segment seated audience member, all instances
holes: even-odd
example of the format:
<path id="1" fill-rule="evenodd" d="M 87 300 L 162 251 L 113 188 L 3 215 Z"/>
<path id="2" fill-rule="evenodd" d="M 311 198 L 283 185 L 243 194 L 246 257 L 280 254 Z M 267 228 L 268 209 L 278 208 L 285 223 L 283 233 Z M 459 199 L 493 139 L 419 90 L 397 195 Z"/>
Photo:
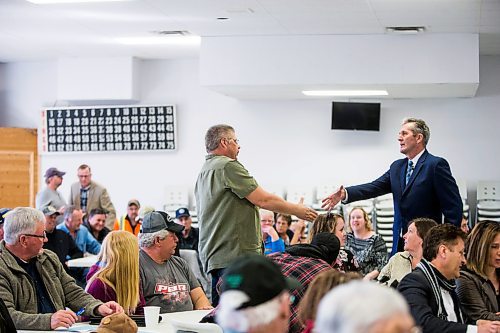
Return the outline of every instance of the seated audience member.
<path id="1" fill-rule="evenodd" d="M 58 225 L 56 228 L 65 232 L 71 236 L 74 240 L 79 249 L 84 253 L 98 254 L 100 250 L 101 246 L 97 240 L 93 237 L 91 235 L 87 228 L 80 228 L 83 222 L 82 218 L 83 214 L 81 210 L 75 208 L 75 206 L 68 206 L 65 211 L 64 218 L 64 223 Z"/>
<path id="2" fill-rule="evenodd" d="M 275 228 L 280 238 L 282 238 L 284 242 L 286 247 L 288 246 L 297 244 L 301 242 L 301 231 L 303 230 L 298 230 L 296 235 L 290 228 L 292 221 L 291 215 L 283 214 L 279 213 L 276 217 Z M 305 228 L 304 222 L 301 219 L 302 223 L 299 229 Z"/>
<path id="3" fill-rule="evenodd" d="M 291 240 L 295 239 L 297 240 L 295 244 L 307 243 L 307 238 L 306 234 L 307 222 L 303 220 L 300 219 L 295 221 L 292 220 L 291 224 L 289 228 L 294 234 L 294 238 Z"/>
<path id="4" fill-rule="evenodd" d="M 319 303 L 326 293 L 337 286 L 348 282 L 352 280 L 361 279 L 362 277 L 360 274 L 352 272 L 345 273 L 334 270 L 329 270 L 321 273 L 313 279 L 298 306 L 298 316 L 299 322 L 306 328 L 301 332 L 306 333 L 312 333 L 317 314 L 317 310 Z"/>
<path id="5" fill-rule="evenodd" d="M 287 248 L 284 253 L 277 253 L 267 256 L 279 266 L 283 275 L 297 279 L 300 283 L 302 287 L 291 291 L 295 301 L 290 308 L 291 312 L 290 323 L 290 332 L 294 333 L 302 331 L 302 325 L 298 322 L 297 313 L 297 306 L 302 298 L 312 280 L 321 272 L 332 270 L 331 264 L 335 263 L 340 247 L 339 239 L 331 233 L 320 233 L 315 236 L 310 244 L 298 244 Z"/>
<path id="6" fill-rule="evenodd" d="M 314 221 L 309 232 L 309 242 L 313 239 L 316 234 L 323 232 L 327 232 L 335 234 L 340 241 L 340 249 L 339 254 L 333 268 L 343 272 L 359 272 L 360 269 L 358 264 L 351 251 L 345 249 L 346 235 L 344 218 L 338 214 L 320 214 Z"/>
<path id="7" fill-rule="evenodd" d="M 433 227 L 425 238 L 423 245 L 423 257 L 415 270 L 404 277 L 398 286 L 398 289 L 408 302 L 413 317 L 418 325 L 426 332 L 471 332 L 477 330 L 477 332 L 494 332 L 500 328 L 500 322 L 483 320 L 477 320 L 477 328 L 467 324 L 468 319 L 455 292 L 455 279 L 460 276 L 460 267 L 465 264 L 464 247 L 465 233 L 457 227 L 447 223 Z"/>
<path id="8" fill-rule="evenodd" d="M 177 235 L 179 239 L 178 245 L 179 249 L 185 249 L 194 250 L 198 251 L 199 233 L 198 229 L 192 227 L 192 221 L 190 213 L 187 208 L 180 208 L 176 210 L 176 220 L 180 225 L 184 226 L 184 230 Z"/>
<path id="9" fill-rule="evenodd" d="M 107 212 L 103 209 L 99 208 L 95 208 L 90 211 L 88 218 L 88 221 L 84 222 L 83 224 L 88 230 L 93 237 L 101 244 L 106 236 L 111 231 L 105 226 L 106 220 L 106 216 Z"/>
<path id="10" fill-rule="evenodd" d="M 468 220 L 467 216 L 463 215 L 462 214 L 461 227 L 460 225 L 461 230 L 468 234 L 470 230 L 469 229 Z"/>
<path id="11" fill-rule="evenodd" d="M 4 222 L 4 221 L 6 214 L 11 210 L 7 208 L 1 208 L 0 211 L 0 241 L 3 240 L 4 234 L 3 228 Z"/>
<path id="12" fill-rule="evenodd" d="M 115 302 L 102 303 L 83 291 L 66 272 L 56 255 L 51 251 L 44 251 L 42 247 L 46 239 L 43 213 L 33 208 L 23 207 L 18 207 L 8 214 L 5 221 L 5 239 L 0 244 L 0 297 L 5 303 L 17 329 L 26 330 L 50 330 L 59 327 L 69 327 L 77 321 L 76 311 L 82 310 L 84 315 L 107 315 L 124 310 Z"/>
<path id="13" fill-rule="evenodd" d="M 178 240 L 176 233 L 182 232 L 184 227 L 174 222 L 167 213 L 155 211 L 145 215 L 142 225 L 142 231 L 139 235 L 139 244 L 140 248 L 139 259 L 139 268 L 142 293 L 145 299 L 146 305 L 161 306 L 161 313 L 185 311 L 203 309 L 211 309 L 212 307 L 196 278 L 185 260 L 174 255 Z"/>
<path id="14" fill-rule="evenodd" d="M 349 221 L 347 238 L 346 243 L 346 248 L 352 252 L 358 263 L 363 274 L 365 275 L 375 270 L 379 271 L 386 265 L 388 256 L 386 244 L 382 237 L 374 232 L 368 215 L 364 209 L 360 207 L 354 207 L 349 214 Z"/>
<path id="15" fill-rule="evenodd" d="M 139 250 L 137 239 L 132 233 L 125 231 L 112 231 L 104 240 L 98 259 L 98 263 L 92 267 L 87 276 L 88 280 L 86 290 L 90 294 L 96 298 L 104 302 L 109 301 L 115 301 L 122 306 L 124 310 L 128 315 L 135 314 L 143 314 L 144 299 L 139 291 Z"/>
<path id="16" fill-rule="evenodd" d="M 466 314 L 473 320 L 483 319 L 500 321 L 499 305 L 500 295 L 499 289 L 500 287 L 500 223 L 493 221 L 485 221 L 477 223 L 467 239 L 465 248 L 467 260 L 466 268 L 460 272 L 460 276 L 457 280 L 457 293 Z"/>
<path id="17" fill-rule="evenodd" d="M 396 287 L 404 276 L 412 271 L 420 261 L 422 257 L 423 247 L 422 249 L 423 241 L 428 234 L 429 230 L 438 224 L 434 220 L 426 218 L 418 218 L 411 221 L 410 222 L 407 233 L 403 235 L 404 241 L 404 252 L 398 252 L 392 257 L 390 259 L 388 263 L 381 271 L 378 277 L 378 282 L 385 283 L 389 286 Z"/>
<path id="18" fill-rule="evenodd" d="M 141 227 L 140 219 L 137 219 L 141 205 L 137 199 L 131 199 L 127 204 L 127 214 L 123 215 L 119 220 L 115 221 L 114 225 L 113 230 L 124 230 L 130 232 L 136 236 L 139 234 Z"/>
<path id="19" fill-rule="evenodd" d="M 227 267 L 222 278 L 221 288 L 222 292 L 216 317 L 217 323 L 223 328 L 224 332 L 257 333 L 283 333 L 288 332 L 288 321 L 290 314 L 290 298 L 289 291 L 301 286 L 296 280 L 284 277 L 277 266 L 266 257 L 255 254 L 248 254 L 240 257 Z"/>
<path id="20" fill-rule="evenodd" d="M 44 224 L 47 241 L 44 243 L 43 248 L 53 251 L 58 257 L 67 272 L 68 270 L 66 263 L 69 259 L 81 258 L 83 254 L 77 246 L 71 236 L 61 230 L 56 229 L 57 219 L 60 214 L 53 206 L 48 206 L 41 209 L 45 217 Z"/>
<path id="21" fill-rule="evenodd" d="M 280 238 L 277 232 L 273 227 L 274 223 L 274 213 L 268 210 L 260 209 L 259 211 L 262 234 L 264 245 L 264 254 L 266 255 L 274 253 L 280 253 L 284 252 L 285 248 L 285 244 L 282 238 Z"/>
<path id="22" fill-rule="evenodd" d="M 400 294 L 393 289 L 368 281 L 351 281 L 347 283 L 339 286 L 328 292 L 320 302 L 315 323 L 315 331 L 323 333 L 401 333 L 420 332 L 414 325 L 414 321 L 409 312 L 408 305 Z"/>

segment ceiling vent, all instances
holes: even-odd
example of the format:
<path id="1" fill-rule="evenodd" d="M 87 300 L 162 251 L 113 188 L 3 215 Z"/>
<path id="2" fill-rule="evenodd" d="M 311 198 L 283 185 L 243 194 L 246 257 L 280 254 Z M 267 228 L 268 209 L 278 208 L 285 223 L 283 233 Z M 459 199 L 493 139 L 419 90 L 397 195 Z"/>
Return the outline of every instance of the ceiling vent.
<path id="1" fill-rule="evenodd" d="M 386 31 L 389 33 L 396 34 L 416 34 L 425 32 L 426 28 L 423 26 L 410 26 L 406 27 L 400 26 L 396 26 L 398 27 L 386 27 Z"/>

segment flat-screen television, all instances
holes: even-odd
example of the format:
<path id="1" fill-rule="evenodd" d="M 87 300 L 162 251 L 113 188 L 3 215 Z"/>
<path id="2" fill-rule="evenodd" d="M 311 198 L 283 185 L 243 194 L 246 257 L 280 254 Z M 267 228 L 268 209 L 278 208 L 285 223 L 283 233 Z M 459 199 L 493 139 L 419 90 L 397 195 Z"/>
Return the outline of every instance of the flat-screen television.
<path id="1" fill-rule="evenodd" d="M 380 127 L 380 103 L 363 103 L 341 102 L 332 102 L 332 124 L 331 128 L 337 130 L 352 130 L 375 131 L 379 131 Z"/>

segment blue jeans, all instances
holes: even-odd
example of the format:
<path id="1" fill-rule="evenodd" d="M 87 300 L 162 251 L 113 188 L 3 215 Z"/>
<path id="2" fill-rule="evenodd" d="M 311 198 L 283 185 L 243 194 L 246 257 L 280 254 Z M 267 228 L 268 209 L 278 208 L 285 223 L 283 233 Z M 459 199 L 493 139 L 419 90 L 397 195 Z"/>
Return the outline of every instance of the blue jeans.
<path id="1" fill-rule="evenodd" d="M 218 305 L 219 301 L 219 296 L 220 296 L 217 288 L 217 284 L 224 273 L 225 269 L 226 268 L 223 268 L 219 269 L 215 269 L 211 271 L 210 272 L 212 283 L 211 281 L 212 300 L 212 304 L 215 308 Z"/>

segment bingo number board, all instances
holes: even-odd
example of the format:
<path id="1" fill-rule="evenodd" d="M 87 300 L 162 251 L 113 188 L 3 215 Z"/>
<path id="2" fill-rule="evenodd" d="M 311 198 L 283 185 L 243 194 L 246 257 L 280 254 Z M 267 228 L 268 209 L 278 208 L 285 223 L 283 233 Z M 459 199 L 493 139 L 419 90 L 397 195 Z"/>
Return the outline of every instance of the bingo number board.
<path id="1" fill-rule="evenodd" d="M 175 106 L 147 106 L 120 106 L 53 108 L 47 108 L 42 111 L 42 127 L 41 131 L 42 139 L 42 152 L 99 152 L 122 151 L 167 150 L 173 150 L 177 149 L 176 134 L 176 121 Z"/>

